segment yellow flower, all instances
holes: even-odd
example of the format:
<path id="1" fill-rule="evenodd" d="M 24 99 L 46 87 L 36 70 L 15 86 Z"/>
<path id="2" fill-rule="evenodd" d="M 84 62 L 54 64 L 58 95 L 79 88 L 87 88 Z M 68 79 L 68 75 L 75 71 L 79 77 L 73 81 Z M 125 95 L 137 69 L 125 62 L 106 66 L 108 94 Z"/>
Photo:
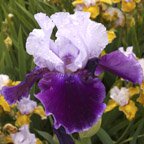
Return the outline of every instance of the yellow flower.
<path id="1" fill-rule="evenodd" d="M 133 17 L 128 17 L 127 20 L 127 24 L 130 29 L 132 27 L 135 26 L 135 18 Z"/>
<path id="2" fill-rule="evenodd" d="M 142 1 L 140 0 L 135 0 L 136 3 L 140 3 Z"/>
<path id="3" fill-rule="evenodd" d="M 122 0 L 112 0 L 113 3 L 118 3 Z"/>
<path id="4" fill-rule="evenodd" d="M 110 43 L 116 38 L 116 34 L 115 33 L 113 30 L 109 30 L 108 32 L 107 30 L 108 38 L 109 43 Z"/>
<path id="5" fill-rule="evenodd" d="M 121 11 L 117 8 L 109 7 L 111 8 L 106 9 L 104 13 L 103 12 L 102 16 L 104 19 L 105 20 L 112 23 L 114 26 L 114 27 L 123 26 L 124 26 L 125 20 L 125 18 L 122 12 L 123 11 Z"/>
<path id="6" fill-rule="evenodd" d="M 8 35 L 7 37 L 4 41 L 5 46 L 8 47 L 12 46 L 12 40 Z"/>
<path id="7" fill-rule="evenodd" d="M 130 0 L 126 1 L 127 0 L 122 0 L 122 11 L 126 12 L 130 12 L 134 10 L 136 6 L 136 4 L 134 0 Z"/>
<path id="8" fill-rule="evenodd" d="M 5 136 L 4 139 L 4 140 L 6 144 L 11 144 L 9 143 L 13 144 L 13 140 L 12 140 L 11 136 L 7 135 L 9 136 Z"/>
<path id="9" fill-rule="evenodd" d="M 9 123 L 8 123 L 4 125 L 3 130 L 4 130 L 10 133 L 16 133 L 17 131 L 17 127 L 16 127 Z"/>
<path id="10" fill-rule="evenodd" d="M 11 79 L 7 85 L 10 86 L 15 86 L 19 84 L 21 82 L 19 81 L 13 81 Z"/>
<path id="11" fill-rule="evenodd" d="M 143 81 L 140 87 L 141 87 L 141 88 L 144 92 L 144 81 Z"/>
<path id="12" fill-rule="evenodd" d="M 3 109 L 4 111 L 9 112 L 10 112 L 10 106 L 9 105 L 2 95 L 0 95 L 0 105 Z"/>
<path id="13" fill-rule="evenodd" d="M 21 127 L 22 126 L 30 123 L 30 115 L 23 115 L 19 113 L 21 112 L 18 112 L 17 115 L 15 124 L 17 124 L 15 125 Z"/>
<path id="14" fill-rule="evenodd" d="M 137 110 L 138 110 L 136 106 L 135 105 L 135 104 L 131 99 L 128 104 L 124 106 L 120 106 L 119 109 L 121 111 L 125 113 L 123 114 L 125 114 L 127 119 L 129 120 L 133 120 L 135 117 Z"/>
<path id="15" fill-rule="evenodd" d="M 105 55 L 107 53 L 105 52 L 107 51 L 103 50 L 100 55 L 101 57 Z"/>
<path id="16" fill-rule="evenodd" d="M 11 13 L 9 13 L 6 20 L 8 21 L 6 22 L 10 25 L 13 19 L 14 15 Z M 12 46 L 12 42 L 11 45 L 8 46 Z M 13 41 L 11 40 L 10 38 L 11 42 Z"/>
<path id="17" fill-rule="evenodd" d="M 117 19 L 117 15 L 116 14 L 112 15 L 106 11 L 107 12 L 104 12 L 102 16 L 106 21 L 110 21 L 111 22 Z"/>
<path id="18" fill-rule="evenodd" d="M 111 98 L 108 102 L 107 106 L 105 110 L 105 112 L 108 112 L 112 110 L 119 105 L 113 100 Z"/>
<path id="19" fill-rule="evenodd" d="M 136 94 L 139 94 L 140 90 L 138 86 L 136 87 L 131 87 L 128 89 L 129 88 L 121 88 L 121 91 L 119 91 L 115 88 L 116 86 L 112 89 L 111 89 L 110 93 L 110 97 L 114 99 L 110 99 L 108 102 L 107 106 L 105 110 L 105 112 L 108 112 L 112 110 L 117 106 L 119 106 L 119 110 L 123 112 L 126 116 L 126 118 L 129 120 L 133 120 L 131 119 L 135 118 L 136 113 L 138 109 L 137 108 L 135 105 L 135 103 L 131 100 L 129 99 Z M 123 99 L 121 99 L 122 96 L 126 96 L 125 99 L 126 97 L 126 102 L 127 100 L 127 95 L 128 97 L 128 103 L 124 104 L 126 105 L 122 105 L 118 102 L 124 102 Z M 118 101 L 118 99 L 117 95 L 119 95 L 120 96 L 120 101 Z M 144 103 L 144 95 L 143 97 L 143 105 Z M 127 92 L 126 90 L 127 89 Z"/>
<path id="20" fill-rule="evenodd" d="M 72 1 L 74 2 L 72 3 L 74 7 L 75 5 L 77 10 L 81 10 L 86 12 L 90 12 L 91 16 L 92 19 L 93 17 L 93 19 L 97 17 L 98 16 L 100 12 L 99 13 L 99 8 L 96 2 L 98 1 L 94 2 L 95 1 L 91 2 L 88 2 L 88 3 L 82 0 L 74 0 L 76 1 Z"/>
<path id="21" fill-rule="evenodd" d="M 131 97 L 135 95 L 140 93 L 140 90 L 138 86 L 136 87 L 130 87 L 129 90 L 129 96 Z"/>
<path id="22" fill-rule="evenodd" d="M 46 117 L 47 119 L 46 114 L 42 106 L 39 106 L 35 108 L 33 112 L 34 113 L 39 115 L 42 119 L 46 119 Z"/>
<path id="23" fill-rule="evenodd" d="M 108 4 L 112 5 L 110 4 L 112 4 L 112 0 L 100 0 L 100 2 Z"/>
<path id="24" fill-rule="evenodd" d="M 84 6 L 83 11 L 88 12 L 92 13 L 91 14 L 91 18 L 93 18 L 93 19 L 97 17 L 98 16 L 100 12 L 99 13 L 99 8 L 96 4 L 95 6 L 85 7 Z"/>
<path id="25" fill-rule="evenodd" d="M 72 5 L 75 6 L 81 4 L 83 4 L 83 0 L 76 0 L 72 2 Z"/>
<path id="26" fill-rule="evenodd" d="M 143 91 L 137 99 L 137 103 L 138 102 L 143 105 L 144 105 L 144 93 Z"/>
<path id="27" fill-rule="evenodd" d="M 40 141 L 41 140 L 37 138 L 36 140 L 36 144 L 44 144 Z"/>
<path id="28" fill-rule="evenodd" d="M 8 16 L 9 19 L 11 19 L 15 16 L 11 13 L 9 13 Z"/>
<path id="29" fill-rule="evenodd" d="M 141 92 L 140 90 L 140 95 L 137 99 L 137 103 L 138 102 L 143 105 L 144 105 L 144 82 L 142 82 L 142 84 L 140 86 Z"/>

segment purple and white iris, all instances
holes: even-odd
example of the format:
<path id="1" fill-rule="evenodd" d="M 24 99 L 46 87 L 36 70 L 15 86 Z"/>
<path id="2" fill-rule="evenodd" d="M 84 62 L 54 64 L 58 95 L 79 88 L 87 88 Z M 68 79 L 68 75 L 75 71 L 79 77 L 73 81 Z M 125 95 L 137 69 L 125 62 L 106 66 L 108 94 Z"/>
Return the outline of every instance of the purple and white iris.
<path id="1" fill-rule="evenodd" d="M 24 97 L 18 102 L 17 107 L 21 114 L 28 114 L 32 113 L 37 106 L 37 103 L 35 101 L 31 100 L 30 99 L 29 97 L 27 98 Z"/>
<path id="2" fill-rule="evenodd" d="M 99 74 L 104 71 L 109 71 L 121 77 L 134 83 L 142 83 L 142 70 L 133 53 L 128 52 L 128 54 L 121 50 L 121 49 L 110 53 L 100 57 L 100 54 L 108 43 L 108 39 L 106 29 L 102 24 L 90 20 L 90 14 L 83 12 L 75 12 L 75 14 L 71 14 L 64 12 L 59 12 L 49 17 L 42 13 L 35 14 L 35 18 L 41 29 L 34 29 L 29 36 L 26 43 L 26 49 L 28 53 L 34 57 L 34 61 L 37 66 L 32 72 L 28 74 L 23 82 L 16 86 L 12 87 L 4 87 L 2 92 L 6 100 L 11 104 L 18 101 L 24 97 L 28 97 L 31 88 L 35 81 L 40 80 L 38 84 L 40 91 L 36 96 L 41 102 L 44 105 L 47 115 L 52 115 L 54 119 L 54 127 L 57 129 L 62 126 L 68 134 L 83 131 L 88 129 L 100 119 L 104 111 L 105 107 L 103 101 L 105 97 L 105 87 L 99 78 L 94 75 Z M 57 30 L 55 36 L 53 35 L 54 26 L 56 30 Z M 51 38 L 55 37 L 55 41 Z"/>

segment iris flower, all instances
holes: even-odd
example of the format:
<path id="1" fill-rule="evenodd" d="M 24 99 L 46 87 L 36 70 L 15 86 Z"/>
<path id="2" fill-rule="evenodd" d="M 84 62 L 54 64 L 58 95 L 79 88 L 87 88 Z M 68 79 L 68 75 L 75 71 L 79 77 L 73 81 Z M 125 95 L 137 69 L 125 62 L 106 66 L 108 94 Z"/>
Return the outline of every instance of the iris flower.
<path id="1" fill-rule="evenodd" d="M 108 40 L 106 28 L 100 23 L 90 20 L 90 13 L 82 12 L 76 12 L 72 14 L 65 12 L 54 13 L 50 18 L 43 13 L 39 13 L 34 16 L 40 27 L 40 29 L 34 29 L 27 38 L 26 47 L 27 52 L 34 57 L 34 61 L 37 66 L 31 73 L 27 74 L 25 80 L 16 86 L 3 88 L 2 92 L 8 102 L 12 104 L 20 100 L 24 97 L 28 97 L 30 89 L 35 82 L 39 81 L 38 85 L 40 92 L 35 95 L 41 102 L 44 105 L 47 116 L 52 115 L 54 119 L 54 126 L 56 130 L 62 126 L 65 130 L 67 134 L 71 134 L 75 132 L 79 132 L 87 130 L 97 122 L 101 118 L 106 106 L 103 102 L 106 94 L 104 85 L 99 78 L 95 76 L 104 71 L 109 71 L 121 77 L 134 83 L 142 83 L 142 70 L 140 65 L 137 61 L 135 55 L 131 52 L 125 52 L 124 50 L 120 49 L 100 57 L 100 55 L 108 43 Z M 55 35 L 52 35 L 54 26 L 56 30 L 55 39 L 51 39 Z"/>
<path id="2" fill-rule="evenodd" d="M 29 99 L 31 98 L 27 97 L 29 98 L 26 98 L 25 97 L 19 101 L 17 107 L 21 114 L 26 114 L 27 115 L 33 112 L 36 107 L 37 107 L 37 103 L 34 101 Z"/>
<path id="3" fill-rule="evenodd" d="M 36 139 L 35 135 L 29 132 L 29 128 L 28 125 L 25 125 L 18 130 L 20 131 L 14 134 L 11 134 L 12 139 L 15 144 L 35 144 L 36 143 Z"/>
<path id="4" fill-rule="evenodd" d="M 110 98 L 112 98 L 108 101 L 107 105 L 107 109 L 106 107 L 105 112 L 108 112 L 112 110 L 116 107 L 118 106 L 119 107 L 119 111 L 122 111 L 125 115 L 127 119 L 131 121 L 132 120 L 134 119 L 138 110 L 138 109 L 135 103 L 131 98 L 137 94 L 139 94 L 140 90 L 138 86 L 136 87 L 129 87 L 131 88 L 122 87 L 120 88 L 116 86 L 114 86 L 110 91 Z"/>

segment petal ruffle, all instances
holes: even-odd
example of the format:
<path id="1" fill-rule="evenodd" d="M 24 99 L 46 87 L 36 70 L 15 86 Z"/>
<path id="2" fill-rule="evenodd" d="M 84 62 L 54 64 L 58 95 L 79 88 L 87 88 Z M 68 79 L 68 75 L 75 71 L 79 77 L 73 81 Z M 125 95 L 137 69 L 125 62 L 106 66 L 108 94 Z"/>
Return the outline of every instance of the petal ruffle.
<path id="1" fill-rule="evenodd" d="M 42 80 L 40 81 L 39 86 L 41 90 L 42 91 L 35 96 L 42 102 L 42 103 L 45 107 L 45 108 L 47 115 L 53 115 L 55 121 L 54 125 L 56 129 L 62 126 L 64 127 L 67 133 L 79 132 L 80 131 L 86 130 L 92 126 L 101 116 L 105 108 L 105 103 L 104 105 L 103 100 L 105 96 L 105 88 L 101 81 L 98 79 L 90 79 L 90 78 L 86 80 L 87 74 L 88 73 L 81 72 L 80 73 L 72 74 L 68 74 L 54 73 L 46 74 Z"/>
<path id="2" fill-rule="evenodd" d="M 126 55 L 119 50 L 112 52 L 101 57 L 99 61 L 99 65 L 96 69 L 96 74 L 97 72 L 97 70 L 102 70 L 109 71 L 125 79 L 133 82 L 134 83 L 141 83 L 142 81 L 142 69 L 140 65 L 133 54 Z"/>
<path id="3" fill-rule="evenodd" d="M 42 67 L 40 68 L 46 67 L 50 70 L 52 71 L 53 70 L 57 70 L 61 72 L 63 72 L 63 61 L 50 49 L 54 47 L 53 43 L 54 43 L 53 41 L 45 37 L 48 37 L 47 33 L 46 35 L 45 32 L 41 29 L 34 29 L 29 35 L 27 39 L 26 45 L 26 49 L 28 53 L 29 54 L 34 56 L 34 60 L 37 66 Z"/>
<path id="4" fill-rule="evenodd" d="M 38 13 L 34 15 L 35 18 L 40 27 L 42 28 L 47 35 L 47 38 L 50 38 L 51 35 L 54 27 L 55 26 L 51 19 L 47 16 L 45 15 L 47 14 L 42 13 Z"/>
<path id="5" fill-rule="evenodd" d="M 87 51 L 89 58 L 91 58 L 98 57 L 103 49 L 105 48 L 108 43 L 108 38 L 106 28 L 101 23 L 97 23 L 91 20 L 90 19 L 90 13 L 77 11 L 74 13 L 76 14 L 70 15 L 67 13 L 57 13 L 51 16 L 51 18 L 55 24 L 58 28 L 58 30 L 56 34 L 57 37 L 61 37 L 60 36 L 64 37 L 68 39 L 77 47 L 81 50 L 85 49 Z M 60 19 L 64 19 L 65 17 L 66 21 Z M 62 24 L 60 23 L 61 21 L 62 23 Z"/>
<path id="6" fill-rule="evenodd" d="M 69 40 L 74 45 L 78 48 L 79 52 L 79 54 L 75 60 L 74 63 L 74 65 L 78 66 L 79 68 L 83 68 L 88 60 L 89 59 L 96 57 L 98 57 L 103 49 L 105 48 L 108 43 L 108 39 L 106 29 L 102 24 L 94 22 L 88 17 L 90 17 L 90 13 L 77 11 L 72 15 L 71 15 L 68 13 L 61 12 L 59 13 L 55 13 L 55 14 L 51 16 L 51 18 L 57 27 L 58 29 L 56 36 L 58 38 L 63 37 Z"/>
<path id="7" fill-rule="evenodd" d="M 7 86 L 3 87 L 2 92 L 1 90 L 2 96 L 3 94 L 5 98 L 9 104 L 12 104 L 16 102 L 24 97 L 28 97 L 29 93 L 30 90 L 34 83 L 41 78 L 42 78 L 43 74 L 49 71 L 48 70 L 48 69 L 45 68 L 41 69 L 37 67 L 31 72 L 32 73 L 27 74 L 25 80 L 19 84 L 15 86 Z"/>

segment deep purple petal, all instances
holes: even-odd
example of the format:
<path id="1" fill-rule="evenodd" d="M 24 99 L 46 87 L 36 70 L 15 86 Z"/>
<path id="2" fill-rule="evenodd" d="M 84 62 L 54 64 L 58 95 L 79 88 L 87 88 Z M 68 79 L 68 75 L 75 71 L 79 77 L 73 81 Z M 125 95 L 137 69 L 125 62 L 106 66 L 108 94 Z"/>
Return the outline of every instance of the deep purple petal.
<path id="1" fill-rule="evenodd" d="M 3 94 L 5 98 L 9 104 L 12 104 L 16 102 L 24 97 L 28 97 L 29 93 L 30 90 L 34 83 L 41 78 L 42 78 L 43 74 L 47 72 L 49 70 L 45 68 L 39 69 L 41 68 L 36 67 L 33 71 L 26 75 L 26 76 L 25 80 L 21 82 L 21 83 L 16 86 L 7 86 L 3 87 L 2 92 L 2 96 Z"/>
<path id="2" fill-rule="evenodd" d="M 112 52 L 101 57 L 99 61 L 99 65 L 96 69 L 96 74 L 97 72 L 97 70 L 102 70 L 109 71 L 125 79 L 133 82 L 134 83 L 141 83 L 142 81 L 142 69 L 140 65 L 134 56 L 132 55 L 127 56 L 123 54 L 123 53 L 118 50 L 113 52 Z"/>
<path id="3" fill-rule="evenodd" d="M 9 86 L 11 87 L 7 86 L 3 87 L 2 92 L 2 96 L 3 94 L 5 98 L 9 104 L 13 104 L 14 103 L 18 100 L 19 100 L 23 97 L 27 97 L 29 93 L 30 87 L 25 84 L 25 80 L 24 82 L 22 82 L 16 86 Z"/>
<path id="4" fill-rule="evenodd" d="M 69 136 L 61 126 L 59 129 L 57 129 L 53 128 L 54 131 L 57 136 L 60 143 L 61 144 L 74 144 L 74 142 L 70 135 Z"/>
<path id="5" fill-rule="evenodd" d="M 81 72 L 73 74 L 66 74 L 56 73 L 46 74 L 40 82 L 39 85 L 41 92 L 36 95 L 36 96 L 42 103 L 45 107 L 45 108 L 47 115 L 53 115 L 55 121 L 54 125 L 56 129 L 62 126 L 64 127 L 67 133 L 79 132 L 80 131 L 86 130 L 91 127 L 94 123 L 96 123 L 101 116 L 105 108 L 105 103 L 104 105 L 103 100 L 105 96 L 105 88 L 101 81 L 97 78 L 93 79 L 92 78 L 86 79 L 87 75 L 87 73 Z"/>

